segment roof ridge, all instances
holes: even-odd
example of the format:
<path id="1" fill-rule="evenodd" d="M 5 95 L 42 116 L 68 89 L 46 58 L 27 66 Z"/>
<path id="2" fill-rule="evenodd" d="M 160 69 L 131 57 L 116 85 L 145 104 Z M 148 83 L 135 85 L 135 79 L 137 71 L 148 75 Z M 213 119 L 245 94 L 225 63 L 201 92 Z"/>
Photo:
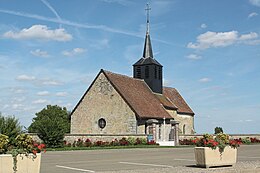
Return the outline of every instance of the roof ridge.
<path id="1" fill-rule="evenodd" d="M 101 71 L 105 72 L 103 73 L 108 73 L 122 77 L 129 78 L 133 80 L 143 81 L 144 83 L 144 79 L 135 78 L 122 74 L 112 72 L 107 70 L 101 69 Z"/>

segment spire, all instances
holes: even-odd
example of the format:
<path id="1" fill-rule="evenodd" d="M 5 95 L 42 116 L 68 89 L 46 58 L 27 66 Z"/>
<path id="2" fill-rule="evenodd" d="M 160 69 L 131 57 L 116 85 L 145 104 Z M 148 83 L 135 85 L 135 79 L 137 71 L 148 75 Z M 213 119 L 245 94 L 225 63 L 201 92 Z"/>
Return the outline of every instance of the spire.
<path id="1" fill-rule="evenodd" d="M 149 12 L 151 9 L 148 3 L 147 3 L 146 7 L 147 6 L 145 10 L 147 11 L 147 18 L 146 25 L 147 23 L 146 30 L 146 34 L 144 48 L 143 54 L 143 58 L 153 58 L 153 55 L 151 43 L 150 36 L 149 31 L 150 33 L 149 23 L 150 21 L 149 16 Z"/>
<path id="2" fill-rule="evenodd" d="M 147 21 L 146 24 L 147 22 L 146 33 L 150 34 L 149 33 L 149 12 L 151 9 L 149 5 L 149 3 L 146 4 L 146 9 L 145 9 L 147 12 Z"/>

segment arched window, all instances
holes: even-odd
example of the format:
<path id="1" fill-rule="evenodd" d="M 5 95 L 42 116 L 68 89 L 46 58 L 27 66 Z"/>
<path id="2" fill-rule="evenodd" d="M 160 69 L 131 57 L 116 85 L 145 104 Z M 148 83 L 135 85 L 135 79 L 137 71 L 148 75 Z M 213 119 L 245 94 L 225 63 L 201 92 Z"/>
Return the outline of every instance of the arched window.
<path id="1" fill-rule="evenodd" d="M 183 128 L 183 134 L 185 134 L 185 130 L 186 126 L 184 123 Z"/>

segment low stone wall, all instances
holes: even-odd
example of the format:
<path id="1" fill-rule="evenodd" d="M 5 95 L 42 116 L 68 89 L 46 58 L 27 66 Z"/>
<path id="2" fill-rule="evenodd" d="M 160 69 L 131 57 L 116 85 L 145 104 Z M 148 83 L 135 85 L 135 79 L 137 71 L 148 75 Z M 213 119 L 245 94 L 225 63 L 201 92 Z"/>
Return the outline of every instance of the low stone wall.
<path id="1" fill-rule="evenodd" d="M 110 134 L 65 134 L 64 140 L 68 143 L 72 143 L 77 140 L 80 139 L 84 141 L 87 139 L 90 139 L 92 141 L 112 141 L 114 139 L 118 139 L 118 140 L 123 138 L 123 137 L 127 138 L 131 137 L 136 138 L 147 138 L 147 135 L 137 134 L 122 134 L 118 135 Z M 30 133 L 34 141 L 41 142 L 41 141 L 37 134 L 35 133 Z"/>
<path id="2" fill-rule="evenodd" d="M 227 134 L 229 135 L 231 139 L 237 139 L 241 138 L 241 139 L 249 137 L 250 138 L 255 138 L 260 140 L 260 134 Z M 179 135 L 179 139 L 181 140 L 186 139 L 199 138 L 203 137 L 203 134 L 197 134 L 193 135 Z"/>
<path id="3" fill-rule="evenodd" d="M 72 143 L 77 140 L 80 139 L 84 141 L 87 139 L 90 139 L 92 141 L 112 141 L 114 139 L 118 139 L 118 140 L 123 138 L 123 137 L 127 138 L 131 137 L 136 138 L 145 138 L 148 136 L 146 135 L 129 134 L 112 135 L 114 134 L 66 134 L 64 140 L 67 142 Z"/>

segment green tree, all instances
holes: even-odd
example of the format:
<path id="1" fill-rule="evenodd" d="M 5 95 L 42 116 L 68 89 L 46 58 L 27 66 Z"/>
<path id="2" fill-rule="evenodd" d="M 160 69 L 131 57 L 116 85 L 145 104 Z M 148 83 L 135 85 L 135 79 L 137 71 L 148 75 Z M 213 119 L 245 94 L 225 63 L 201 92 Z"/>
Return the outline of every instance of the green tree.
<path id="1" fill-rule="evenodd" d="M 222 127 L 216 127 L 215 130 L 215 134 L 222 133 L 223 133 L 223 131 Z"/>
<path id="2" fill-rule="evenodd" d="M 4 117 L 0 112 L 0 134 L 3 134 L 8 136 L 11 143 L 13 142 L 17 135 L 21 134 L 22 130 L 22 126 L 20 125 L 19 120 L 14 117 L 16 116 L 10 116 Z"/>
<path id="3" fill-rule="evenodd" d="M 70 131 L 70 126 L 69 113 L 65 107 L 60 107 L 56 105 L 52 106 L 53 105 L 47 105 L 47 107 L 40 111 L 41 112 L 36 113 L 36 117 L 32 119 L 33 123 L 29 126 L 28 131 L 32 133 L 37 133 L 40 139 L 42 139 L 45 144 L 49 147 L 62 147 L 63 145 L 63 141 L 65 133 L 69 133 Z"/>

